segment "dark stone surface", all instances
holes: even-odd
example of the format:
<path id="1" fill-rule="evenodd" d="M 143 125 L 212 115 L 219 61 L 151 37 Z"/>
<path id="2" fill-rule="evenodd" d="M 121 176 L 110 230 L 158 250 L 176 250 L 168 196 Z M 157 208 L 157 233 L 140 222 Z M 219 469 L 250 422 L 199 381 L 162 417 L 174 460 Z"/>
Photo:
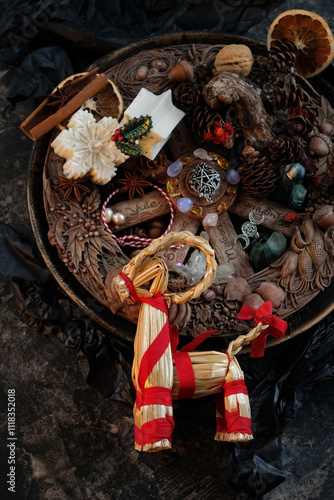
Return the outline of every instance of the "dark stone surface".
<path id="1" fill-rule="evenodd" d="M 236 494 L 218 479 L 218 459 L 223 463 L 227 445 L 213 442 L 214 426 L 213 408 L 209 401 L 207 422 L 196 422 L 196 404 L 187 405 L 188 424 L 182 413 L 178 420 L 173 442 L 173 451 L 156 454 L 139 454 L 133 450 L 133 422 L 131 405 L 104 396 L 85 382 L 78 364 L 75 350 L 68 349 L 55 337 L 35 333 L 23 320 L 15 302 L 9 278 L 2 276 L 0 283 L 1 314 L 0 318 L 1 424 L 0 452 L 1 468 L 0 496 L 4 499 L 13 498 L 32 500 L 149 499 L 232 499 L 245 500 L 252 498 L 246 493 Z M 321 500 L 330 496 L 334 486 L 332 463 L 334 442 L 332 430 L 333 424 L 334 387 L 330 380 L 313 382 L 304 394 L 299 410 L 283 431 L 285 481 L 265 496 L 265 500 Z M 32 100 L 21 102 L 12 108 L 5 97 L 10 79 L 10 70 L 3 66 L 0 70 L 0 99 L 2 112 L 0 118 L 0 175 L 1 179 L 0 220 L 29 237 L 33 237 L 28 215 L 26 196 L 28 164 L 33 143 L 19 130 L 19 125 L 36 106 Z M 7 390 L 14 388 L 16 393 L 16 496 L 7 491 L 6 477 L 8 471 Z M 247 35 L 263 39 L 269 22 L 263 22 L 257 31 L 252 29 Z M 306 8 L 321 13 L 314 2 L 294 2 L 293 7 Z M 271 18 L 290 6 L 290 2 L 283 2 L 281 8 L 272 12 Z M 291 349 L 288 342 L 284 349 Z"/>

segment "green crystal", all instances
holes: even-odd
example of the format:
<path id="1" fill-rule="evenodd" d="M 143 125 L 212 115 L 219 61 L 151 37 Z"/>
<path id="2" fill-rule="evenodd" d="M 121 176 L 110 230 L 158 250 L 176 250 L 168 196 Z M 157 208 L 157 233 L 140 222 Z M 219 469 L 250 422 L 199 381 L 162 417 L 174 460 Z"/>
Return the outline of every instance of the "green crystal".
<path id="1" fill-rule="evenodd" d="M 250 262 L 255 272 L 257 272 L 269 266 L 271 258 L 271 250 L 267 247 L 266 243 L 261 242 L 257 242 L 252 248 L 250 255 Z"/>
<path id="2" fill-rule="evenodd" d="M 273 232 L 266 242 L 259 242 L 254 245 L 250 253 L 250 262 L 255 272 L 257 272 L 267 267 L 272 264 L 284 253 L 286 249 L 287 241 L 284 235 L 278 232 Z"/>
<path id="3" fill-rule="evenodd" d="M 289 207 L 290 207 L 295 210 L 299 210 L 303 209 L 305 202 L 307 194 L 307 189 L 301 184 L 297 184 L 295 185 L 294 185 L 291 191 L 288 202 Z"/>
<path id="4" fill-rule="evenodd" d="M 266 242 L 267 247 L 270 249 L 271 253 L 271 259 L 270 264 L 274 262 L 280 257 L 283 255 L 286 250 L 287 245 L 287 241 L 285 236 L 281 233 L 277 232 L 273 232 Z"/>

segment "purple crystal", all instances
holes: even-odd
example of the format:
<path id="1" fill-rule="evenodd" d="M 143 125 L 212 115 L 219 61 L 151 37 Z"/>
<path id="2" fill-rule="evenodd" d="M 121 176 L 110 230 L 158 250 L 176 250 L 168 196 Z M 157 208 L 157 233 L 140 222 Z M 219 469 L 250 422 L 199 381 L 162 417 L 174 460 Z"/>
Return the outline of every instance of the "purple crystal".
<path id="1" fill-rule="evenodd" d="M 193 206 L 193 201 L 189 198 L 183 197 L 185 198 L 180 198 L 177 203 L 178 208 L 180 211 L 181 212 L 188 212 Z"/>
<path id="2" fill-rule="evenodd" d="M 193 154 L 196 156 L 201 159 L 206 160 L 208 158 L 208 154 L 206 150 L 202 148 L 199 148 L 195 150 L 194 149 Z"/>
<path id="3" fill-rule="evenodd" d="M 238 184 L 240 181 L 240 176 L 238 172 L 236 170 L 232 169 L 228 171 L 226 177 L 229 184 L 234 185 Z"/>
<path id="4" fill-rule="evenodd" d="M 179 160 L 178 160 L 169 165 L 169 166 L 167 170 L 167 175 L 171 177 L 176 177 L 181 171 L 183 167 L 183 163 Z"/>

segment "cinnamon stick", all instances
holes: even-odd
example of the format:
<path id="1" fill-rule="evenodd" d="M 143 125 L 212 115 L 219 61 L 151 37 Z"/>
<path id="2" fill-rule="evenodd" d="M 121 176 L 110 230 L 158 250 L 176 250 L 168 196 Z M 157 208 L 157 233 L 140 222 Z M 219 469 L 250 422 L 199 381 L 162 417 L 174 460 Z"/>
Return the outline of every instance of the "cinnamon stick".
<path id="1" fill-rule="evenodd" d="M 107 75 L 101 74 L 97 74 L 98 68 L 97 68 L 80 76 L 66 82 L 61 89 L 64 90 L 67 85 L 71 85 L 71 92 L 75 93 L 73 97 L 55 112 L 49 104 L 52 100 L 52 94 L 47 97 L 21 125 L 21 129 L 25 132 L 28 137 L 35 141 L 52 129 L 73 113 L 87 100 L 92 97 L 106 85 L 108 81 Z"/>

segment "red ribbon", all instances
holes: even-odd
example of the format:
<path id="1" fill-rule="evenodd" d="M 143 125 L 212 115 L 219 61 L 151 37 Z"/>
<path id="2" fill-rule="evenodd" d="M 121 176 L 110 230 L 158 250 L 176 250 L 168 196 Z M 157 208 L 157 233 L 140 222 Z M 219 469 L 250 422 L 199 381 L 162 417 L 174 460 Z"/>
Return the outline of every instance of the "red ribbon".
<path id="1" fill-rule="evenodd" d="M 141 428 L 135 426 L 135 440 L 138 445 L 143 446 L 147 444 L 155 443 L 165 439 L 171 440 L 171 436 L 173 432 L 175 424 L 174 423 L 173 417 L 166 414 L 165 418 L 158 418 L 147 422 L 142 425 Z"/>
<path id="2" fill-rule="evenodd" d="M 244 378 L 224 383 L 223 392 L 219 393 L 216 400 L 216 406 L 218 411 L 221 416 L 216 418 L 217 432 L 225 433 L 229 434 L 234 433 L 240 433 L 252 435 L 251 422 L 251 418 L 242 416 L 240 416 L 239 411 L 230 412 L 225 409 L 225 398 L 234 395 L 241 393 L 247 395 L 248 395 L 247 386 L 246 388 Z"/>
<path id="3" fill-rule="evenodd" d="M 238 318 L 245 320 L 254 319 L 255 324 L 259 324 L 260 322 L 265 325 L 269 325 L 269 327 L 261 332 L 252 342 L 251 353 L 251 357 L 257 358 L 263 356 L 267 337 L 267 332 L 276 338 L 282 338 L 284 335 L 288 326 L 286 321 L 272 314 L 272 302 L 270 301 L 265 302 L 257 309 L 247 305 L 243 306 L 238 314 Z"/>
<path id="4" fill-rule="evenodd" d="M 249 435 L 252 435 L 251 423 L 251 419 L 247 417 L 240 416 L 238 411 L 234 412 L 229 412 L 225 410 L 222 417 L 216 417 L 216 428 L 217 432 L 225 433 L 229 434 L 234 433 L 241 433 Z"/>
<path id="5" fill-rule="evenodd" d="M 138 378 L 138 390 L 136 389 L 136 405 L 138 409 L 145 405 L 157 404 L 168 406 L 172 406 L 172 401 L 171 390 L 163 387 L 155 387 L 145 388 L 146 381 L 152 370 L 170 344 L 170 338 L 167 306 L 161 293 L 158 292 L 151 297 L 140 297 L 137 292 L 132 282 L 126 274 L 120 272 L 120 275 L 127 287 L 132 298 L 140 303 L 145 303 L 165 313 L 166 315 L 166 321 L 158 335 L 150 345 L 142 357 L 139 369 Z M 158 418 L 145 423 L 139 428 L 135 425 L 135 440 L 137 444 L 142 446 L 166 439 L 171 440 L 171 436 L 174 428 L 174 421 L 172 416 L 167 416 L 164 418 Z"/>
<path id="6" fill-rule="evenodd" d="M 139 411 L 142 406 L 156 404 L 168 406 L 172 406 L 172 399 L 171 392 L 168 388 L 158 386 L 154 387 L 145 388 L 143 393 L 137 392 L 136 397 L 136 405 Z"/>
<path id="7" fill-rule="evenodd" d="M 194 374 L 189 352 L 193 352 L 195 348 L 199 345 L 213 333 L 218 330 L 212 330 L 201 333 L 192 341 L 182 347 L 180 351 L 175 351 L 179 342 L 179 338 L 178 331 L 175 325 L 171 325 L 170 328 L 171 345 L 173 358 L 179 382 L 179 392 L 177 398 L 178 400 L 183 399 L 192 399 L 194 395 L 196 386 Z"/>

